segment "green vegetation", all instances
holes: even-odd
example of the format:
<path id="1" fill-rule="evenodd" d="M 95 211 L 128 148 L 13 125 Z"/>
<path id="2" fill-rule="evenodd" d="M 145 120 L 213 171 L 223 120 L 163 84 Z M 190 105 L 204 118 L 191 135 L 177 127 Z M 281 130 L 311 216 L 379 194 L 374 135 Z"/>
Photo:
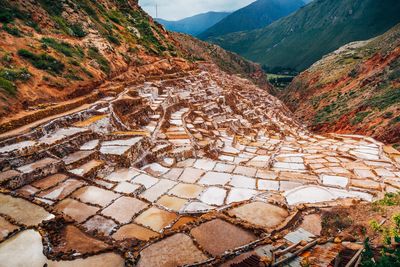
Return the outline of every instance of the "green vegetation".
<path id="1" fill-rule="evenodd" d="M 12 35 L 17 37 L 21 37 L 22 35 L 20 31 L 17 27 L 11 26 L 9 25 L 11 24 L 8 24 L 4 23 L 2 27 L 3 30 Z"/>
<path id="2" fill-rule="evenodd" d="M 40 5 L 41 3 L 42 8 L 46 10 L 50 15 L 55 16 L 61 16 L 62 13 L 64 9 L 63 5 L 63 1 L 45 0 L 39 0 Z"/>
<path id="3" fill-rule="evenodd" d="M 71 25 L 70 24 L 70 28 L 72 31 L 74 36 L 81 38 L 86 36 L 87 34 L 84 30 L 82 24 L 80 23 L 76 23 Z"/>
<path id="4" fill-rule="evenodd" d="M 361 123 L 370 113 L 371 115 L 371 112 L 367 111 L 369 112 L 358 112 L 352 120 L 351 119 L 351 124 L 354 125 Z"/>
<path id="5" fill-rule="evenodd" d="M 9 94 L 13 96 L 15 96 L 17 92 L 17 88 L 15 84 L 13 83 L 16 81 L 25 81 L 29 80 L 32 76 L 28 71 L 28 70 L 24 68 L 20 69 L 13 69 L 4 68 L 0 69 L 0 88 L 4 90 Z"/>
<path id="6" fill-rule="evenodd" d="M 121 45 L 121 43 L 118 38 L 117 38 L 112 35 L 108 35 L 106 36 L 107 40 L 108 40 L 112 43 L 116 44 L 117 45 Z"/>
<path id="7" fill-rule="evenodd" d="M 273 23 L 263 28 L 250 31 L 239 32 L 208 38 L 208 40 L 217 44 L 228 50 L 233 51 L 247 58 L 272 68 L 277 67 L 291 68 L 301 71 L 307 68 L 325 55 L 350 42 L 358 40 L 366 40 L 384 33 L 400 22 L 400 1 L 396 0 L 379 1 L 373 0 L 326 0 L 322 1 L 314 1 L 296 12 Z M 345 59 L 346 62 L 357 60 L 357 56 Z M 331 18 L 336 18 L 334 24 Z"/>
<path id="8" fill-rule="evenodd" d="M 65 66 L 64 64 L 53 57 L 45 53 L 39 54 L 35 54 L 27 50 L 23 49 L 19 50 L 18 51 L 18 55 L 23 58 L 30 62 L 36 68 L 48 71 L 51 73 L 59 74 L 63 72 Z"/>
<path id="9" fill-rule="evenodd" d="M 400 103 L 400 88 L 396 89 L 393 89 L 389 87 L 384 94 L 377 96 L 367 100 L 366 104 L 374 108 L 378 108 L 380 110 L 384 110 L 389 107 L 395 104 Z"/>
<path id="10" fill-rule="evenodd" d="M 0 69 L 0 77 L 9 81 L 18 81 L 16 80 L 24 81 L 28 81 L 32 76 L 31 74 L 26 68 L 16 69 L 2 68 L 4 69 Z"/>
<path id="11" fill-rule="evenodd" d="M 4 0 L 0 0 L 0 22 L 3 23 L 3 29 L 7 31 L 9 33 L 16 36 L 20 36 L 19 30 L 13 27 L 9 27 L 7 24 L 11 23 L 15 21 L 15 19 L 19 19 L 24 22 L 27 26 L 34 28 L 37 32 L 40 32 L 40 29 L 36 22 L 33 21 L 31 15 L 27 13 L 20 11 L 19 9 L 14 6 L 10 5 L 9 1 Z"/>
<path id="12" fill-rule="evenodd" d="M 391 120 L 390 123 L 391 124 L 395 124 L 400 123 L 400 116 L 397 116 L 397 117 Z"/>
<path id="13" fill-rule="evenodd" d="M 264 0 L 262 1 L 258 1 L 235 12 L 234 12 L 199 35 L 200 38 L 204 39 L 221 36 L 229 33 L 256 29 L 264 27 L 281 18 L 286 16 L 295 11 L 304 5 L 304 2 L 300 0 L 283 1 L 279 0 Z"/>
<path id="14" fill-rule="evenodd" d="M 90 47 L 89 50 L 88 54 L 90 58 L 94 59 L 99 65 L 101 70 L 105 73 L 108 74 L 110 73 L 111 69 L 110 65 L 108 61 L 99 51 L 96 47 Z"/>
<path id="15" fill-rule="evenodd" d="M 84 54 L 83 50 L 81 48 L 75 47 L 74 47 L 70 44 L 62 41 L 60 42 L 52 38 L 42 38 L 41 41 L 44 44 L 52 48 L 68 57 L 72 57 L 77 56 L 75 57 L 83 58 Z"/>
<path id="16" fill-rule="evenodd" d="M 4 90 L 8 93 L 13 96 L 16 95 L 17 89 L 15 85 L 11 82 L 1 77 L 0 78 L 0 88 Z"/>
<path id="17" fill-rule="evenodd" d="M 387 206 L 391 207 L 392 206 L 396 206 L 400 205 L 400 192 L 398 193 L 386 193 L 383 199 L 373 202 L 373 206 L 377 207 L 379 206 L 383 206 L 383 207 Z"/>
<path id="18" fill-rule="evenodd" d="M 267 75 L 268 81 L 276 87 L 276 88 L 283 89 L 291 83 L 294 78 L 295 77 L 290 75 L 286 75 L 269 73 Z"/>
<path id="19" fill-rule="evenodd" d="M 371 221 L 370 224 L 371 228 L 378 234 L 381 235 L 384 241 L 385 245 L 381 250 L 379 259 L 377 259 L 369 243 L 368 239 L 364 243 L 365 249 L 362 256 L 361 266 L 366 267 L 391 267 L 400 266 L 400 247 L 396 246 L 392 246 L 392 240 L 398 244 L 400 241 L 400 214 L 396 214 L 392 216 L 391 224 L 393 225 L 387 227 L 379 225 L 378 221 Z"/>

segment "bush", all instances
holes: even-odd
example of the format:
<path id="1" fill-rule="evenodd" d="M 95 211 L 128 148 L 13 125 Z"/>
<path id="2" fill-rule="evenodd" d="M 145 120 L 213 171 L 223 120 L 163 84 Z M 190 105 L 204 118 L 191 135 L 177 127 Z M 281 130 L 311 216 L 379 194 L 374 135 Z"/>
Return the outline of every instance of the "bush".
<path id="1" fill-rule="evenodd" d="M 50 15 L 59 16 L 61 15 L 64 9 L 63 6 L 63 1 L 55 0 L 57 1 L 51 0 L 39 0 L 39 2 L 41 5 Z"/>
<path id="2" fill-rule="evenodd" d="M 2 9 L 0 11 L 0 22 L 3 23 L 9 23 L 13 21 L 14 19 L 14 15 L 12 11 L 6 8 Z"/>
<path id="3" fill-rule="evenodd" d="M 11 95 L 16 95 L 17 89 L 15 85 L 11 82 L 1 77 L 0 78 L 0 88 L 4 90 Z"/>
<path id="4" fill-rule="evenodd" d="M 371 112 L 358 112 L 355 117 L 351 120 L 351 124 L 354 125 L 361 123 Z"/>
<path id="5" fill-rule="evenodd" d="M 36 68 L 44 70 L 58 74 L 62 73 L 65 67 L 65 65 L 64 64 L 53 57 L 45 53 L 40 54 L 38 55 L 24 49 L 22 49 L 18 51 L 18 55 L 23 58 L 29 61 Z"/>
<path id="6" fill-rule="evenodd" d="M 7 80 L 11 81 L 15 81 L 19 80 L 21 81 L 25 81 L 29 80 L 32 76 L 26 68 L 18 69 L 11 69 L 5 68 L 0 70 L 0 77 Z"/>
<path id="7" fill-rule="evenodd" d="M 87 34 L 84 30 L 82 24 L 78 23 L 77 23 L 70 25 L 70 29 L 71 29 L 74 35 L 75 36 L 81 38 L 86 36 Z"/>
<path id="8" fill-rule="evenodd" d="M 121 44 L 118 38 L 115 37 L 111 35 L 107 35 L 106 38 L 111 42 L 117 45 L 121 45 Z"/>
<path id="9" fill-rule="evenodd" d="M 93 59 L 100 65 L 100 69 L 107 74 L 109 74 L 111 70 L 108 60 L 102 55 L 96 47 L 91 47 L 90 46 L 88 55 Z"/>
<path id="10" fill-rule="evenodd" d="M 57 51 L 69 57 L 77 56 L 79 57 L 83 57 L 84 55 L 83 51 L 76 47 L 74 47 L 68 43 L 64 42 L 59 42 L 56 40 L 52 38 L 42 38 L 41 41 L 43 44 L 51 47 Z"/>
<path id="11" fill-rule="evenodd" d="M 9 24 L 4 23 L 2 27 L 3 30 L 12 35 L 17 37 L 21 37 L 22 35 L 19 29 L 15 27 L 11 26 L 9 26 Z"/>

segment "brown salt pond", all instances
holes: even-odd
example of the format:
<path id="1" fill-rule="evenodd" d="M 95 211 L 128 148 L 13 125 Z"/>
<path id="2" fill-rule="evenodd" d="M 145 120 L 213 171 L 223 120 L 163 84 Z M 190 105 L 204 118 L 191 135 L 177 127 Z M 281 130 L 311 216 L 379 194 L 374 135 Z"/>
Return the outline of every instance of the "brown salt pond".
<path id="1" fill-rule="evenodd" d="M 138 239 L 143 241 L 147 241 L 152 238 L 159 236 L 159 234 L 151 230 L 133 223 L 132 224 L 128 224 L 121 227 L 117 232 L 113 234 L 113 238 L 117 240 L 132 239 Z"/>
<path id="2" fill-rule="evenodd" d="M 225 251 L 234 249 L 250 243 L 258 239 L 253 233 L 252 233 L 220 219 L 214 219 L 214 220 L 204 223 L 197 227 L 192 229 L 190 233 L 201 246 L 207 251 L 214 256 L 222 255 Z"/>
<path id="3" fill-rule="evenodd" d="M 102 211 L 102 214 L 109 217 L 113 218 L 115 220 L 120 223 L 126 223 L 130 222 L 135 214 L 137 214 L 149 206 L 149 205 L 142 201 L 135 198 L 129 197 L 122 197 L 118 199 L 112 204 Z"/>
<path id="4" fill-rule="evenodd" d="M 197 262 L 202 262 L 207 260 L 207 256 L 202 253 L 194 244 L 192 240 L 185 234 L 178 233 L 172 236 L 171 236 L 151 245 L 140 252 L 140 259 L 138 263 L 138 267 L 172 267 L 193 264 Z"/>
<path id="5" fill-rule="evenodd" d="M 104 250 L 110 247 L 105 243 L 90 236 L 84 233 L 76 227 L 72 225 L 68 225 L 60 232 L 62 233 L 57 233 L 57 238 L 54 238 L 55 242 L 49 241 L 51 242 L 52 252 L 56 253 L 58 252 L 67 253 L 70 251 L 74 251 L 81 254 L 90 253 L 96 253 Z M 50 238 L 51 241 L 53 238 Z"/>
<path id="6" fill-rule="evenodd" d="M 252 202 L 233 209 L 229 211 L 229 214 L 237 217 L 254 225 L 270 229 L 276 227 L 284 221 L 289 215 L 288 211 L 280 207 L 266 203 L 262 202 Z"/>
<path id="7" fill-rule="evenodd" d="M 171 196 L 165 195 L 164 194 L 157 202 L 157 204 L 161 205 L 166 208 L 174 211 L 179 212 L 184 206 L 188 201 L 185 199 L 183 199 Z"/>
<path id="8" fill-rule="evenodd" d="M 145 211 L 141 214 L 134 220 L 135 222 L 148 227 L 157 232 L 161 231 L 164 228 L 172 223 L 177 217 L 178 216 L 174 213 L 169 212 L 153 207 L 151 207 L 151 208 Z"/>
<path id="9" fill-rule="evenodd" d="M 83 222 L 88 218 L 96 213 L 99 209 L 99 208 L 88 205 L 80 202 L 73 199 L 68 198 L 58 203 L 55 207 L 56 210 L 60 212 L 64 215 L 71 218 L 79 223 Z"/>
<path id="10" fill-rule="evenodd" d="M 31 203 L 23 199 L 13 197 L 8 195 L 0 194 L 0 214 L 6 215 L 10 217 L 19 223 L 28 226 L 36 226 L 42 222 L 54 218 L 54 216 L 41 207 Z"/>

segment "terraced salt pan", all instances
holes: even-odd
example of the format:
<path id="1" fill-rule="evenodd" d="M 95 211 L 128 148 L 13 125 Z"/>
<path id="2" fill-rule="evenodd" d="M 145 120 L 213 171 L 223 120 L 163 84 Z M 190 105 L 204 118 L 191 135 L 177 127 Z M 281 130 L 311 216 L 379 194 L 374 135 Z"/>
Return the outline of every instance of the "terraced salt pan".
<path id="1" fill-rule="evenodd" d="M 328 175 L 321 175 L 321 178 L 324 185 L 337 186 L 345 188 L 348 184 L 349 183 L 349 179 L 345 177 L 340 176 Z"/>
<path id="2" fill-rule="evenodd" d="M 53 219 L 55 216 L 49 213 L 43 208 L 37 205 L 30 203 L 30 202 L 20 198 L 16 198 L 5 194 L 0 194 L 0 214 L 6 215 L 10 217 L 19 223 L 28 226 L 36 226 L 42 222 Z"/>
<path id="3" fill-rule="evenodd" d="M 140 174 L 132 180 L 132 183 L 140 184 L 144 186 L 147 189 L 151 187 L 157 183 L 160 180 L 156 178 L 148 175 L 146 174 Z"/>
<path id="4" fill-rule="evenodd" d="M 230 191 L 226 200 L 226 203 L 229 204 L 236 202 L 238 202 L 251 199 L 253 197 L 258 193 L 256 190 L 247 189 L 243 188 L 232 188 Z"/>
<path id="5" fill-rule="evenodd" d="M 117 184 L 118 185 L 114 187 L 114 191 L 118 192 L 119 193 L 132 194 L 138 191 L 142 188 L 142 186 L 137 184 L 134 184 L 127 182 L 124 181 Z"/>
<path id="6" fill-rule="evenodd" d="M 22 150 L 31 147 L 32 147 L 37 143 L 34 141 L 24 141 L 17 143 L 8 145 L 0 148 L 0 154 L 10 152 L 16 150 Z"/>
<path id="7" fill-rule="evenodd" d="M 209 187 L 201 194 L 200 199 L 203 202 L 207 204 L 212 205 L 222 206 L 224 203 L 224 202 L 227 192 L 225 189 L 217 187 Z"/>
<path id="8" fill-rule="evenodd" d="M 176 182 L 165 179 L 160 179 L 160 181 L 156 184 L 151 187 L 142 193 L 141 196 L 149 201 L 153 202 L 157 200 L 158 198 L 169 190 L 177 184 Z"/>
<path id="9" fill-rule="evenodd" d="M 4 267 L 15 266 L 28 266 L 27 263 L 32 267 L 42 267 L 46 265 L 47 259 L 43 253 L 43 249 L 42 238 L 38 231 L 32 230 L 26 230 L 7 240 L 0 244 L 0 260 L 1 258 L 0 266 Z"/>
<path id="10" fill-rule="evenodd" d="M 302 186 L 286 192 L 284 194 L 289 205 L 296 205 L 302 203 L 316 203 L 332 201 L 337 199 L 344 198 L 353 198 L 362 199 L 368 201 L 372 201 L 373 197 L 369 194 L 361 192 L 355 191 L 349 191 L 331 188 L 316 186 Z"/>
<path id="11" fill-rule="evenodd" d="M 72 127 L 68 128 L 63 128 L 56 131 L 55 132 L 44 136 L 39 139 L 38 142 L 41 143 L 48 145 L 51 145 L 69 137 L 70 137 L 79 133 L 87 132 L 87 129 L 81 128 Z"/>
<path id="12" fill-rule="evenodd" d="M 92 150 L 94 149 L 99 145 L 100 141 L 98 140 L 92 140 L 84 144 L 80 147 L 80 150 Z"/>
<path id="13" fill-rule="evenodd" d="M 232 175 L 226 173 L 212 172 L 207 172 L 199 181 L 200 184 L 209 185 L 224 185 L 228 183 L 231 180 L 232 176 Z"/>
<path id="14" fill-rule="evenodd" d="M 118 169 L 113 172 L 104 178 L 107 179 L 105 180 L 116 182 L 130 181 L 135 177 L 139 175 L 140 173 L 139 171 L 133 168 L 128 168 L 130 169 Z"/>
<path id="15" fill-rule="evenodd" d="M 256 179 L 240 175 L 234 175 L 233 174 L 232 179 L 229 184 L 232 186 L 240 188 L 256 189 Z"/>

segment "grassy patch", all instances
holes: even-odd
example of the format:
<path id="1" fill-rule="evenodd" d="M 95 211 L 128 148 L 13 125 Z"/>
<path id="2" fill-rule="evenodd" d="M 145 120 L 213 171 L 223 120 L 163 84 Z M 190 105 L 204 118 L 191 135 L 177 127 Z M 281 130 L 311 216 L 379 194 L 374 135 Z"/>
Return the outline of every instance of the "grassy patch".
<path id="1" fill-rule="evenodd" d="M 355 116 L 351 121 L 351 124 L 354 125 L 361 123 L 371 112 L 358 112 Z"/>
<path id="2" fill-rule="evenodd" d="M 22 35 L 20 31 L 17 27 L 11 26 L 9 25 L 11 24 L 4 23 L 2 27 L 3 30 L 12 35 L 17 37 L 21 37 Z"/>
<path id="3" fill-rule="evenodd" d="M 18 55 L 23 58 L 30 62 L 34 67 L 54 73 L 58 74 L 62 73 L 65 67 L 65 65 L 64 64 L 53 57 L 45 53 L 39 54 L 35 54 L 27 50 L 23 49 L 22 49 L 18 51 Z"/>
<path id="4" fill-rule="evenodd" d="M 394 124 L 400 123 L 400 116 L 397 116 L 397 117 L 391 120 L 390 123 L 391 124 L 393 125 Z"/>
<path id="5" fill-rule="evenodd" d="M 376 201 L 373 204 L 373 206 L 396 206 L 400 205 L 400 193 L 386 193 L 383 199 Z"/>
<path id="6" fill-rule="evenodd" d="M 90 47 L 89 50 L 88 54 L 90 58 L 94 59 L 100 66 L 100 69 L 107 74 L 109 74 L 111 70 L 111 69 L 110 65 L 108 61 L 99 51 L 96 47 Z"/>
<path id="7" fill-rule="evenodd" d="M 112 43 L 116 44 L 117 45 L 121 45 L 120 41 L 119 40 L 119 39 L 112 35 L 108 35 L 106 36 L 107 40 L 108 40 Z"/>
<path id="8" fill-rule="evenodd" d="M 16 88 L 15 84 L 10 81 L 7 80 L 1 77 L 0 78 L 0 88 L 4 90 L 9 94 L 13 96 L 15 96 L 17 92 L 17 88 Z"/>
<path id="9" fill-rule="evenodd" d="M 62 13 L 64 9 L 63 6 L 63 1 L 45 0 L 39 0 L 39 2 L 43 9 L 44 9 L 51 15 L 56 16 L 60 16 Z"/>
<path id="10" fill-rule="evenodd" d="M 82 58 L 84 55 L 82 50 L 75 47 L 74 47 L 68 43 L 62 41 L 60 42 L 52 38 L 42 38 L 41 41 L 44 44 L 48 46 L 65 55 L 66 56 L 71 57 L 76 56 Z"/>
<path id="11" fill-rule="evenodd" d="M 16 80 L 24 81 L 28 81 L 32 76 L 32 75 L 26 68 L 18 69 L 14 69 L 2 68 L 4 69 L 0 69 L 0 77 L 7 80 L 12 81 L 18 81 Z"/>
<path id="12" fill-rule="evenodd" d="M 368 105 L 372 107 L 377 108 L 380 110 L 384 110 L 389 107 L 395 104 L 400 103 L 400 88 L 396 89 L 389 88 L 384 94 L 374 97 L 366 101 L 366 105 Z"/>
<path id="13" fill-rule="evenodd" d="M 70 29 L 71 29 L 74 35 L 75 36 L 81 38 L 86 36 L 87 34 L 84 30 L 82 24 L 80 23 L 77 23 L 70 25 Z"/>

